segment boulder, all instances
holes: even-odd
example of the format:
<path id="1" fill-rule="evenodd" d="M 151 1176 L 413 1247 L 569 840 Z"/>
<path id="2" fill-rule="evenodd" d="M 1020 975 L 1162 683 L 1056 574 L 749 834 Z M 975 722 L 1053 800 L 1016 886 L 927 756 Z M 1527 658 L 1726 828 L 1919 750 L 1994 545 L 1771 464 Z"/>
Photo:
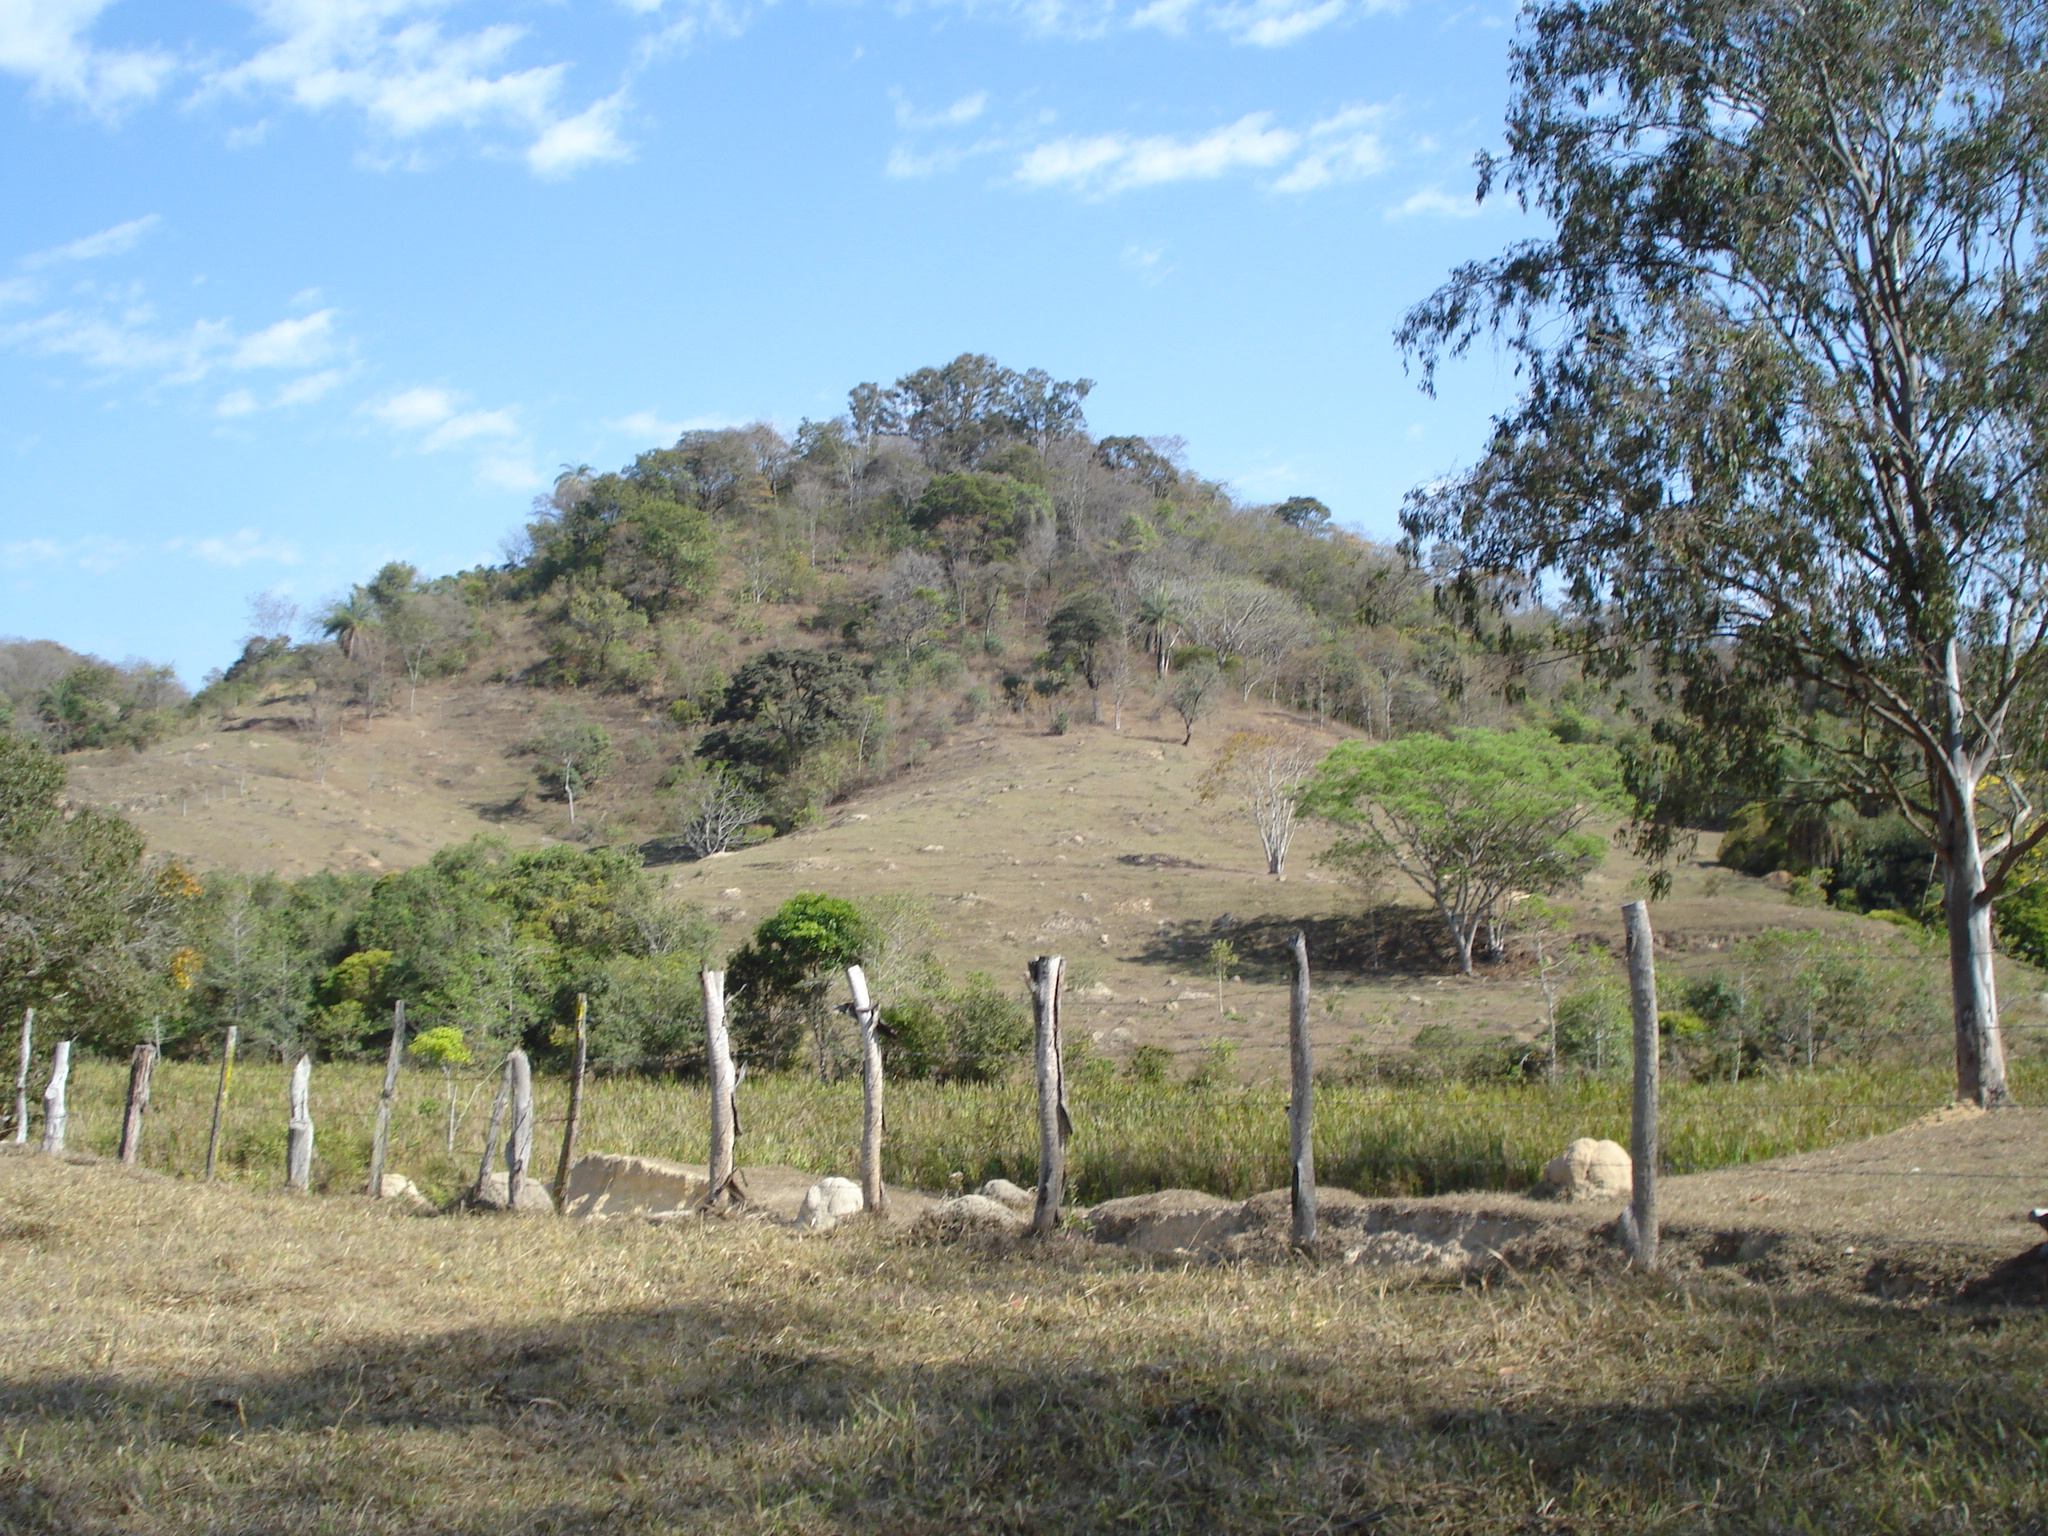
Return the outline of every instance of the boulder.
<path id="1" fill-rule="evenodd" d="M 639 1156 L 597 1153 L 581 1157 L 572 1167 L 565 1193 L 564 1214 L 575 1217 L 594 1218 L 628 1215 L 656 1216 L 695 1210 L 708 1193 L 708 1169 L 701 1165 L 684 1165 Z"/>
<path id="2" fill-rule="evenodd" d="M 978 1192 L 979 1196 L 992 1200 L 1021 1215 L 1030 1216 L 1036 1209 L 1036 1192 L 1024 1189 L 1009 1180 L 997 1178 L 985 1182 Z"/>
<path id="3" fill-rule="evenodd" d="M 471 1192 L 469 1203 L 473 1208 L 503 1211 L 507 1209 L 508 1174 L 501 1170 L 486 1174 L 481 1184 Z M 544 1181 L 529 1174 L 522 1180 L 515 1214 L 553 1214 L 554 1204 Z"/>
<path id="4" fill-rule="evenodd" d="M 816 1231 L 829 1231 L 843 1219 L 860 1213 L 866 1208 L 860 1184 L 842 1177 L 827 1177 L 813 1184 L 804 1197 L 794 1223 L 801 1229 Z"/>
<path id="5" fill-rule="evenodd" d="M 397 1201 L 414 1210 L 432 1210 L 432 1205 L 412 1181 L 403 1175 L 385 1173 L 381 1180 L 379 1198 L 388 1201 Z"/>
<path id="6" fill-rule="evenodd" d="M 1632 1163 L 1628 1152 L 1612 1140 L 1578 1138 L 1548 1164 L 1544 1171 L 1544 1183 L 1555 1192 L 1568 1199 L 1626 1199 L 1632 1195 Z"/>
<path id="7" fill-rule="evenodd" d="M 998 1201 L 979 1194 L 968 1194 L 940 1201 L 916 1218 L 909 1229 L 911 1237 L 927 1240 L 952 1241 L 970 1237 L 1011 1237 L 1022 1233 L 1027 1224 L 1025 1219 Z"/>
<path id="8" fill-rule="evenodd" d="M 1241 1225 L 1241 1205 L 1198 1190 L 1173 1189 L 1115 1199 L 1094 1207 L 1088 1222 L 1095 1240 L 1149 1253 L 1166 1253 L 1195 1248 L 1237 1232 Z"/>

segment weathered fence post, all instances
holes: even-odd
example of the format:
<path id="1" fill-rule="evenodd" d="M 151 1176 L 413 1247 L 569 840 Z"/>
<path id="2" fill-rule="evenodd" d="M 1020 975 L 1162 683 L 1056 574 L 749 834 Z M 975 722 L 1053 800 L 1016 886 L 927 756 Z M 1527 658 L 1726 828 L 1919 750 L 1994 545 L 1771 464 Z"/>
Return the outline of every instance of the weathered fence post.
<path id="1" fill-rule="evenodd" d="M 229 1025 L 226 1031 L 221 1069 L 214 1103 L 203 1178 L 209 1182 L 214 1179 L 223 1126 L 225 1105 L 231 1081 L 233 1064 L 238 1037 L 238 1025 Z"/>
<path id="2" fill-rule="evenodd" d="M 492 1104 L 476 1180 L 472 1193 L 472 1201 L 481 1201 L 493 1157 L 498 1147 L 498 1135 L 509 1100 L 512 1076 L 511 1058 L 509 1053 L 501 1068 L 498 1085 Z"/>
<path id="3" fill-rule="evenodd" d="M 1056 955 L 1038 957 L 1027 969 L 1036 1006 L 1035 1064 L 1039 1109 L 1040 1161 L 1036 1208 L 1030 1231 L 1035 1235 L 1048 1235 L 1056 1230 L 1065 1195 L 1065 1148 L 1072 1129 L 1065 1098 L 1058 1001 L 1064 959 Z"/>
<path id="4" fill-rule="evenodd" d="M 405 1029 L 405 1006 L 402 999 L 393 1003 L 393 1023 L 384 1078 L 375 1118 L 367 1192 L 372 1199 L 382 1199 L 383 1181 L 387 1159 L 390 1125 L 396 1086 L 402 1063 Z"/>
<path id="5" fill-rule="evenodd" d="M 1643 1269 L 1653 1272 L 1657 1268 L 1659 1236 L 1656 1189 L 1659 1148 L 1659 1024 L 1652 945 L 1653 941 L 1646 902 L 1638 901 L 1624 905 L 1627 965 L 1631 996 L 1634 1060 L 1631 1146 L 1633 1195 L 1629 1209 L 1633 1228 L 1633 1260 Z"/>
<path id="6" fill-rule="evenodd" d="M 25 1144 L 28 1139 L 28 1085 L 32 1052 L 35 1009 L 29 1006 L 25 1011 L 21 1034 L 20 1053 L 15 1089 L 14 1108 L 15 1121 L 12 1140 L 17 1144 Z"/>
<path id="7" fill-rule="evenodd" d="M 552 1193 L 557 1212 L 561 1213 L 565 1207 L 567 1186 L 574 1158 L 574 1151 L 579 1125 L 588 1055 L 587 996 L 580 992 L 577 996 L 576 1037 L 567 1110 L 555 1182 Z"/>
<path id="8" fill-rule="evenodd" d="M 146 1042 L 136 1045 L 132 1056 L 130 1080 L 117 1153 L 118 1162 L 133 1166 L 139 1160 L 139 1146 L 143 1121 L 150 1100 L 151 1082 L 158 1051 L 155 1045 Z"/>
<path id="9" fill-rule="evenodd" d="M 287 1188 L 303 1194 L 309 1191 L 315 1132 L 309 1104 L 310 1074 L 313 1066 L 309 1054 L 302 1054 L 292 1070 L 289 1092 L 290 1117 L 288 1124 L 287 1157 Z"/>
<path id="10" fill-rule="evenodd" d="M 862 1057 L 863 1113 L 860 1158 L 860 1179 L 865 1209 L 878 1215 L 887 1213 L 887 1195 L 882 1176 L 882 1161 L 884 1070 L 878 1030 L 878 1010 L 872 1003 L 863 969 L 853 964 L 846 972 L 861 1045 Z"/>
<path id="11" fill-rule="evenodd" d="M 69 1071 L 71 1041 L 65 1040 L 56 1044 L 53 1054 L 51 1075 L 43 1095 L 44 1127 L 40 1149 L 46 1153 L 63 1152 L 68 1118 L 66 1097 Z"/>
<path id="12" fill-rule="evenodd" d="M 1292 1242 L 1299 1248 L 1314 1242 L 1317 1229 L 1316 1189 L 1312 1139 L 1313 1111 L 1313 1063 L 1310 1039 L 1310 978 L 1305 934 L 1297 929 L 1290 942 L 1293 964 L 1289 1033 L 1291 1096 L 1289 1114 L 1292 1209 Z"/>
<path id="13" fill-rule="evenodd" d="M 506 1210 L 516 1211 L 531 1153 L 534 1123 L 532 1080 L 529 1061 L 524 1050 L 515 1048 L 508 1059 L 508 1076 L 510 1083 L 510 1119 L 504 1153 L 507 1175 Z"/>
<path id="14" fill-rule="evenodd" d="M 710 1086 L 709 1184 L 705 1201 L 707 1209 L 722 1210 L 729 1202 L 735 1174 L 735 1146 L 737 1131 L 734 1103 L 736 1084 L 726 1017 L 724 988 L 725 972 L 706 969 L 701 974 L 706 1030 L 707 1063 Z"/>

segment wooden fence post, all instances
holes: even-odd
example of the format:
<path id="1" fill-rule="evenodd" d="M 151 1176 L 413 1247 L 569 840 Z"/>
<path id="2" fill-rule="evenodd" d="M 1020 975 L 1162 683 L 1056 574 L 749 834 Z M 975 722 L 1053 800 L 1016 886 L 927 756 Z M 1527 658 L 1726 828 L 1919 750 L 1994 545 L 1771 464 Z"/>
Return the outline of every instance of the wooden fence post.
<path id="1" fill-rule="evenodd" d="M 705 1203 L 709 1210 L 723 1210 L 729 1203 L 736 1171 L 735 1075 L 726 1016 L 724 988 L 725 972 L 705 969 L 701 974 L 706 1030 L 707 1067 L 710 1083 L 709 1183 Z"/>
<path id="2" fill-rule="evenodd" d="M 576 1139 L 578 1133 L 588 1054 L 587 997 L 580 992 L 577 996 L 576 1039 L 565 1124 L 554 1187 L 552 1193 L 558 1215 L 564 1210 L 567 1185 L 573 1163 Z"/>
<path id="3" fill-rule="evenodd" d="M 28 1085 L 32 1052 L 35 1009 L 29 1006 L 25 1011 L 21 1034 L 20 1053 L 15 1089 L 13 1142 L 24 1145 L 28 1139 Z"/>
<path id="4" fill-rule="evenodd" d="M 510 1119 L 504 1153 L 507 1172 L 506 1210 L 516 1212 L 518 1198 L 523 1188 L 533 1140 L 534 1116 L 531 1069 L 525 1051 L 515 1048 L 508 1059 L 508 1075 L 510 1083 Z"/>
<path id="5" fill-rule="evenodd" d="M 512 1070 L 510 1054 L 501 1065 L 498 1085 L 492 1104 L 476 1180 L 472 1190 L 472 1200 L 480 1200 L 493 1157 L 498 1147 L 497 1138 L 509 1100 Z"/>
<path id="6" fill-rule="evenodd" d="M 1627 966 L 1631 993 L 1634 1065 L 1631 1139 L 1633 1259 L 1644 1271 L 1655 1271 L 1658 1263 L 1659 1230 L 1656 1193 L 1659 1135 L 1660 1037 L 1653 955 L 1653 937 L 1645 901 L 1625 904 Z"/>
<path id="7" fill-rule="evenodd" d="M 118 1161 L 126 1165 L 135 1165 L 139 1158 L 139 1146 L 143 1121 L 150 1100 L 151 1082 L 158 1049 L 152 1044 L 145 1042 L 136 1046 L 132 1055 L 130 1080 L 117 1153 Z"/>
<path id="8" fill-rule="evenodd" d="M 367 1192 L 372 1199 L 381 1199 L 383 1195 L 383 1179 L 387 1160 L 390 1125 L 396 1086 L 402 1064 L 405 1030 L 405 1006 L 402 999 L 393 1003 L 393 1023 L 384 1078 L 375 1118 Z"/>
<path id="9" fill-rule="evenodd" d="M 238 1037 L 238 1025 L 229 1025 L 226 1031 L 221 1069 L 214 1104 L 204 1171 L 204 1180 L 210 1182 L 214 1179 L 223 1126 L 225 1105 L 231 1081 L 233 1064 Z"/>
<path id="10" fill-rule="evenodd" d="M 1312 1137 L 1313 1113 L 1313 1060 L 1309 1035 L 1310 1015 L 1310 977 L 1305 933 L 1297 929 L 1290 942 L 1293 964 L 1289 1034 L 1291 1093 L 1289 1116 L 1292 1208 L 1292 1241 L 1296 1247 L 1305 1247 L 1315 1240 L 1317 1229 L 1316 1189 Z"/>
<path id="11" fill-rule="evenodd" d="M 1030 1230 L 1035 1235 L 1048 1235 L 1056 1230 L 1065 1196 L 1065 1148 L 1072 1129 L 1065 1098 L 1059 1015 L 1059 995 L 1064 959 L 1057 955 L 1039 957 L 1027 969 L 1036 1005 L 1035 1065 L 1039 1107 L 1040 1161 L 1036 1208 Z"/>
<path id="12" fill-rule="evenodd" d="M 287 1157 L 287 1188 L 303 1194 L 309 1191 L 314 1142 L 314 1124 L 310 1112 L 309 1093 L 312 1064 L 310 1054 L 302 1054 L 292 1070 L 289 1092 L 290 1117 L 288 1124 Z"/>
<path id="13" fill-rule="evenodd" d="M 878 1032 L 878 1010 L 871 1001 L 863 968 L 853 964 L 846 971 L 862 1052 L 863 1112 L 860 1158 L 860 1179 L 865 1209 L 879 1216 L 887 1211 L 887 1194 L 882 1175 L 884 1067 Z"/>
<path id="14" fill-rule="evenodd" d="M 40 1149 L 46 1153 L 63 1152 L 68 1119 L 67 1092 L 71 1042 L 65 1039 L 56 1044 L 53 1054 L 51 1075 L 43 1096 L 44 1126 Z"/>

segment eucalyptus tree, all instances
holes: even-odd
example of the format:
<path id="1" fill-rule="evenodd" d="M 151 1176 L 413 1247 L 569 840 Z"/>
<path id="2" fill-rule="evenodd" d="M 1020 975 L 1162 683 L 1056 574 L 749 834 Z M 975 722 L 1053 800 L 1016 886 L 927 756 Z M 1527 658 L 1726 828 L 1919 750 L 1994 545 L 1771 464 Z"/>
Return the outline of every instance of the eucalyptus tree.
<path id="1" fill-rule="evenodd" d="M 1944 882 L 1959 1094 L 1989 1106 L 2009 1102 L 1992 965 L 1992 902 L 2048 829 L 2035 799 L 2048 668 L 2048 513 L 2044 513 L 2044 127 L 2044 7 L 2031 0 L 1539 0 L 1525 13 L 1513 56 L 1506 154 L 1480 159 L 1480 192 L 1514 196 L 1551 231 L 1462 269 L 1406 318 L 1399 336 L 1425 372 L 1490 332 L 1515 352 L 1526 389 L 1471 472 L 1415 494 L 1403 518 L 1412 542 L 1447 539 L 1463 549 L 1470 599 L 1503 572 L 1548 578 L 1568 602 L 1562 634 L 1618 678 L 1646 658 L 1658 699 L 1638 699 L 1656 726 L 1629 768 L 1644 848 L 1661 855 L 1715 789 L 1782 790 L 1896 805 L 1933 850 Z M 1787 742 L 1818 766 L 1810 783 L 1774 784 Z"/>

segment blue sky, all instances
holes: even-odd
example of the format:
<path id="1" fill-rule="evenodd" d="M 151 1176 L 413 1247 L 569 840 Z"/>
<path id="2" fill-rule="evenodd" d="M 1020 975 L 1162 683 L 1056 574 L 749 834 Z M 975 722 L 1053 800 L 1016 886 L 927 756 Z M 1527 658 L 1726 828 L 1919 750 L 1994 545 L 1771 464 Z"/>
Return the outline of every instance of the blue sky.
<path id="1" fill-rule="evenodd" d="M 562 463 L 615 466 L 689 426 L 834 415 L 848 387 L 971 351 L 1098 382 L 1087 408 L 1096 432 L 1180 435 L 1194 467 L 1256 500 L 1317 494 L 1349 525 L 1387 536 L 1405 489 L 1470 459 L 1514 379 L 1492 356 L 1454 367 L 1438 400 L 1420 395 L 1389 340 L 1394 323 L 1459 261 L 1495 251 L 1523 227 L 1512 207 L 1472 204 L 1473 152 L 1498 142 L 1512 6 L 1315 0 L 916 3 L 593 0 L 485 5 L 415 0 L 0 0 L 0 230 L 0 632 L 172 662 L 189 681 L 235 655 L 249 593 L 276 588 L 311 603 L 397 557 L 437 573 L 488 561 Z"/>

